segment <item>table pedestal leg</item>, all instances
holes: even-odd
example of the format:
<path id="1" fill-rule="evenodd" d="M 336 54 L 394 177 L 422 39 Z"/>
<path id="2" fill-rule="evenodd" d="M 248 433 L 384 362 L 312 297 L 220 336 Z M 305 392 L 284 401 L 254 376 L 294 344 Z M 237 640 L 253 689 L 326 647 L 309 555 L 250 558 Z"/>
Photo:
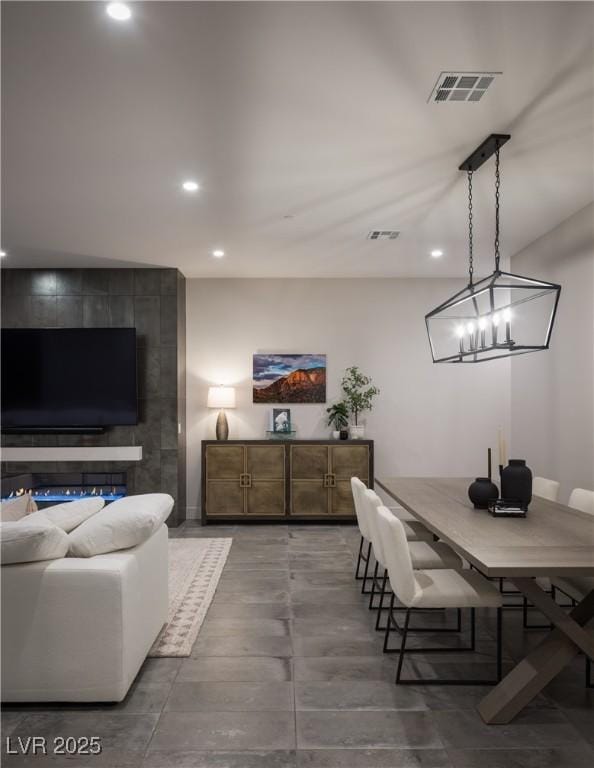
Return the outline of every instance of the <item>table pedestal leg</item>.
<path id="1" fill-rule="evenodd" d="M 590 654 L 594 645 L 594 634 L 587 630 L 582 629 L 594 615 L 594 590 L 589 593 L 569 614 L 565 614 L 544 591 L 539 588 L 534 579 L 510 579 L 556 626 L 539 645 L 535 648 L 508 673 L 504 678 L 478 705 L 478 711 L 485 722 L 491 724 L 504 724 L 509 722 L 582 650 Z"/>

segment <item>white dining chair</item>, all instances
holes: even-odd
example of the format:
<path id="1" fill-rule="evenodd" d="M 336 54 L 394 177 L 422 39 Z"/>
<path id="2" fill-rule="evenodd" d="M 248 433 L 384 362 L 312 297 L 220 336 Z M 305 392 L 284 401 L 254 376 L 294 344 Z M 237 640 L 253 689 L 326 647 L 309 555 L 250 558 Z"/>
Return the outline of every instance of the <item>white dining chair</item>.
<path id="1" fill-rule="evenodd" d="M 381 616 L 384 609 L 384 601 L 388 587 L 387 583 L 388 573 L 382 538 L 379 530 L 378 515 L 378 509 L 383 506 L 382 500 L 375 491 L 368 489 L 363 493 L 362 500 L 366 508 L 366 513 L 374 557 L 376 562 L 372 579 L 372 587 L 370 592 L 369 609 L 377 609 L 376 630 L 386 629 L 381 624 Z M 462 559 L 445 543 L 437 541 L 409 541 L 409 551 L 414 569 L 462 569 L 463 565 Z M 384 570 L 380 581 L 378 573 L 380 567 Z M 374 600 L 375 596 L 379 597 L 379 604 L 374 606 Z M 459 615 L 458 625 L 462 621 Z"/>
<path id="2" fill-rule="evenodd" d="M 533 477 L 532 489 L 533 495 L 536 495 L 542 498 L 556 502 L 558 498 L 560 483 L 556 481 L 541 477 Z"/>
<path id="3" fill-rule="evenodd" d="M 367 595 L 366 585 L 367 581 L 372 547 L 371 534 L 369 527 L 367 509 L 363 501 L 363 494 L 367 488 L 363 482 L 356 477 L 351 477 L 351 488 L 358 527 L 360 535 L 360 542 L 356 567 L 355 572 L 355 579 L 363 581 L 361 592 Z M 362 576 L 360 571 L 362 562 L 366 563 Z"/>
<path id="4" fill-rule="evenodd" d="M 580 488 L 575 488 L 569 497 L 568 506 L 574 508 L 592 515 L 594 515 L 594 491 Z"/>
<path id="5" fill-rule="evenodd" d="M 397 506 L 393 507 L 386 505 L 382 502 L 388 508 L 398 517 L 402 520 L 406 535 L 408 541 L 426 541 L 430 542 L 435 540 L 434 536 L 422 523 L 415 519 L 405 510 L 401 507 Z M 354 477 L 350 479 L 352 488 L 355 480 L 355 485 L 362 494 L 368 487 L 358 478 Z M 400 517 L 403 511 L 407 520 Z"/>
<path id="6" fill-rule="evenodd" d="M 393 626 L 401 634 L 396 679 L 397 684 L 457 685 L 464 684 L 482 685 L 495 684 L 501 680 L 502 664 L 502 597 L 497 589 L 475 570 L 434 569 L 414 571 L 408 543 L 402 523 L 383 506 L 377 510 L 380 533 L 392 592 L 389 619 L 386 625 L 386 635 L 388 639 Z M 403 679 L 402 668 L 406 653 L 421 653 L 474 651 L 476 646 L 476 619 L 475 612 L 477 608 L 497 609 L 497 621 L 496 679 L 469 680 L 432 678 L 426 679 L 413 678 Z M 452 647 L 422 647 L 406 648 L 408 634 L 424 631 L 433 631 L 433 628 L 410 628 L 411 613 L 419 609 L 430 609 L 445 608 L 470 609 L 470 646 L 466 648 Z M 399 626 L 393 613 L 395 596 L 406 609 L 403 627 Z"/>
<path id="7" fill-rule="evenodd" d="M 351 477 L 351 486 L 356 516 L 359 530 L 361 537 L 355 574 L 355 578 L 362 581 L 362 594 L 371 594 L 367 587 L 367 583 L 370 578 L 369 571 L 372 548 L 371 533 L 368 520 L 368 511 L 362 501 L 363 495 L 368 488 L 358 477 Z M 406 536 L 412 541 L 433 541 L 434 537 L 422 524 L 417 521 L 405 522 Z M 362 561 L 366 564 L 362 574 L 360 573 Z"/>

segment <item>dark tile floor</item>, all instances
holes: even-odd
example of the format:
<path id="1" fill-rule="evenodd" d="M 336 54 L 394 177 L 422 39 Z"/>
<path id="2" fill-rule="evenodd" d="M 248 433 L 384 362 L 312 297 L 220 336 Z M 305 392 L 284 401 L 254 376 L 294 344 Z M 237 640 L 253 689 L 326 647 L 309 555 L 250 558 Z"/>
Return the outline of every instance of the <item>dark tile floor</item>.
<path id="1" fill-rule="evenodd" d="M 6 736 L 100 736 L 104 749 L 100 756 L 64 758 L 5 756 L 2 764 L 8 768 L 88 768 L 364 768 L 592 768 L 594 764 L 594 692 L 583 686 L 583 661 L 579 661 L 549 686 L 545 693 L 508 726 L 484 726 L 473 707 L 488 689 L 472 687 L 394 686 L 395 657 L 382 655 L 380 636 L 373 630 L 373 619 L 352 576 L 358 536 L 355 528 L 344 526 L 243 526 L 202 528 L 188 523 L 171 535 L 192 537 L 231 536 L 234 542 L 216 594 L 190 659 L 148 659 L 125 702 L 112 706 L 35 706 L 7 708 L 2 714 L 4 752 Z M 492 617 L 480 616 L 478 654 L 418 655 L 407 671 L 431 675 L 489 674 L 493 669 L 494 642 Z M 505 637 L 506 665 L 543 636 L 540 632 L 522 632 L 519 612 L 506 610 Z M 439 623 L 444 618 L 435 615 L 426 618 Z"/>

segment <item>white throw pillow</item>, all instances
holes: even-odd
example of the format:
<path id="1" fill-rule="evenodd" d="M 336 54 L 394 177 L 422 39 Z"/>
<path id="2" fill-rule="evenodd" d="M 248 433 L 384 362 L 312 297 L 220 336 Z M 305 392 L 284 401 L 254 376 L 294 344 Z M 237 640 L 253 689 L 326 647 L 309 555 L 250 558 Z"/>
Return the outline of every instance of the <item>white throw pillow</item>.
<path id="1" fill-rule="evenodd" d="M 7 500 L 0 503 L 0 522 L 6 522 L 17 521 L 29 514 L 37 510 L 37 506 L 29 493 L 27 493 Z"/>
<path id="2" fill-rule="evenodd" d="M 60 528 L 67 533 L 71 531 L 104 507 L 105 503 L 103 499 L 99 497 L 94 497 L 90 498 L 78 499 L 48 507 L 28 515 L 26 519 L 29 522 L 48 522 Z"/>
<path id="3" fill-rule="evenodd" d="M 130 496 L 123 498 L 112 503 L 83 523 L 69 534 L 70 545 L 68 553 L 70 557 L 87 557 L 129 548 L 140 544 L 151 537 L 156 530 L 165 522 L 172 510 L 174 501 L 170 495 L 158 493 Z"/>
<path id="4" fill-rule="evenodd" d="M 6 522 L 0 524 L 0 554 L 2 565 L 57 559 L 65 556 L 69 547 L 68 535 L 62 530 L 56 526 L 44 522 L 32 523 L 26 521 Z"/>

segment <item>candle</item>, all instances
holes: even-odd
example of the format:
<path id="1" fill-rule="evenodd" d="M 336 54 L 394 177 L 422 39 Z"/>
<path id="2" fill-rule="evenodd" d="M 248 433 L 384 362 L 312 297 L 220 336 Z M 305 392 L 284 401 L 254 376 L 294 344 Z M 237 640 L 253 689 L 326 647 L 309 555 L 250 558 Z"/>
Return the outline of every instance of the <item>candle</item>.
<path id="1" fill-rule="evenodd" d="M 492 322 L 493 326 L 492 330 L 493 340 L 493 345 L 497 345 L 498 341 L 498 327 L 500 320 L 499 313 L 494 313 L 492 317 Z"/>
<path id="2" fill-rule="evenodd" d="M 503 440 L 502 431 L 500 427 L 498 430 L 498 462 L 500 466 L 503 466 Z"/>
<path id="3" fill-rule="evenodd" d="M 505 322 L 506 343 L 509 344 L 511 341 L 511 318 L 512 314 L 510 309 L 506 308 L 503 313 L 503 318 Z"/>
<path id="4" fill-rule="evenodd" d="M 456 329 L 456 333 L 459 339 L 459 349 L 460 355 L 464 355 L 464 342 L 463 338 L 465 333 L 463 325 L 458 325 Z"/>
<path id="5" fill-rule="evenodd" d="M 486 344 L 485 339 L 485 331 L 487 324 L 485 317 L 481 317 L 478 322 L 478 326 L 480 330 L 480 344 L 481 348 L 485 348 Z"/>
<path id="6" fill-rule="evenodd" d="M 488 449 L 488 477 L 490 481 L 492 478 L 492 451 L 490 447 Z"/>
<path id="7" fill-rule="evenodd" d="M 475 334 L 474 323 L 468 321 L 466 328 L 469 335 L 469 346 L 470 350 L 474 350 L 476 346 L 475 339 Z"/>

